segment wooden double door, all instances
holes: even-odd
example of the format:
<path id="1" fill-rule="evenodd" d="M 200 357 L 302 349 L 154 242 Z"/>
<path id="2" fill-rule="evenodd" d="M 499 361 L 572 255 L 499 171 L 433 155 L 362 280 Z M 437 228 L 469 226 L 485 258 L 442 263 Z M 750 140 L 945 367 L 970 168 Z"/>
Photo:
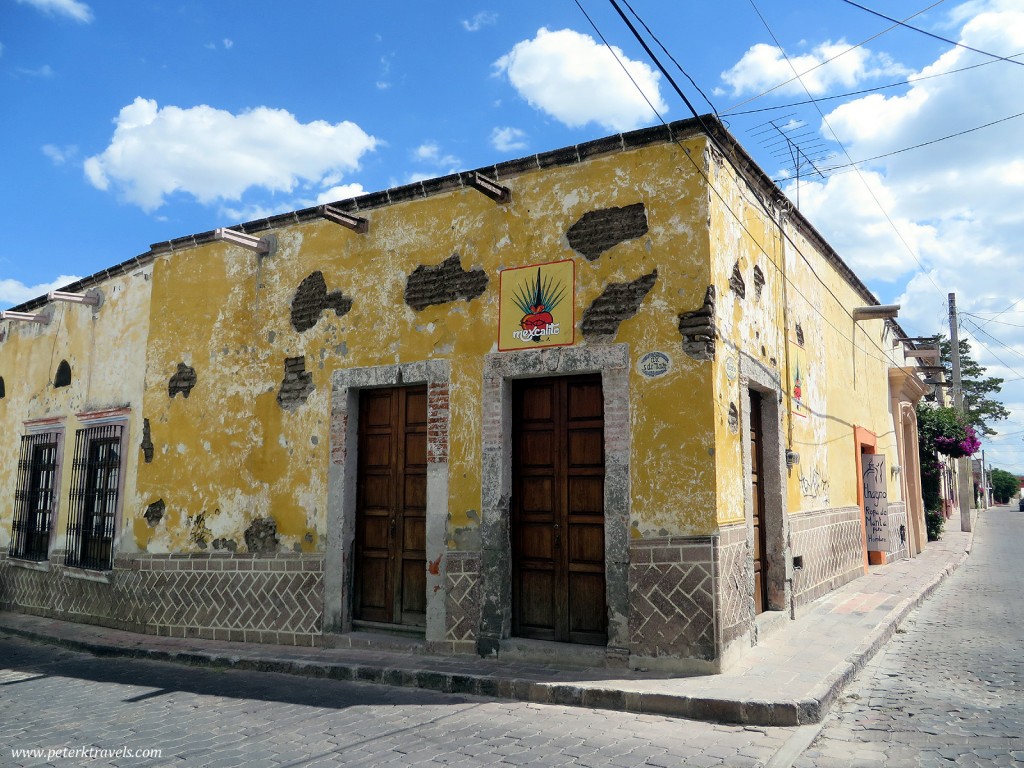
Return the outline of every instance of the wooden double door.
<path id="1" fill-rule="evenodd" d="M 602 386 L 599 374 L 513 381 L 513 413 L 513 493 L 511 509 L 512 576 L 512 631 L 517 636 L 556 641 L 604 645 L 607 641 L 604 527 L 604 431 Z"/>
<path id="2" fill-rule="evenodd" d="M 356 528 L 354 574 L 354 618 L 361 621 L 416 627 L 425 627 L 426 601 L 426 472 L 427 394 L 425 386 L 364 390 L 360 394 L 358 440 Z"/>

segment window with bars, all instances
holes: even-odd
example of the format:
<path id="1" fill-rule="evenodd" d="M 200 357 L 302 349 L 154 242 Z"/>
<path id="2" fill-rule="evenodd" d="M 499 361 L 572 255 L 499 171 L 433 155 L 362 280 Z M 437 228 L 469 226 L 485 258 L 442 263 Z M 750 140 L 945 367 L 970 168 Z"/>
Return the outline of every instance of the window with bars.
<path id="1" fill-rule="evenodd" d="M 22 436 L 18 467 L 18 475 L 9 556 L 16 558 L 38 562 L 47 560 L 51 528 L 59 490 L 56 485 L 59 432 L 48 432 Z"/>
<path id="2" fill-rule="evenodd" d="M 71 505 L 68 527 L 68 541 L 65 561 L 67 565 L 95 570 L 111 570 L 113 561 L 113 551 L 123 454 L 122 447 L 123 424 L 108 424 L 77 430 L 70 499 Z"/>

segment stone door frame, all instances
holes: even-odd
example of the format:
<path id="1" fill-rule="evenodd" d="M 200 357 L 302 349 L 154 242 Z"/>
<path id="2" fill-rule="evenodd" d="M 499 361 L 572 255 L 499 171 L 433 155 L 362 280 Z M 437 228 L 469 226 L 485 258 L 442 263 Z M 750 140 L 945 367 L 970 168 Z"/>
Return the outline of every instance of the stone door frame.
<path id="1" fill-rule="evenodd" d="M 591 373 L 601 374 L 604 405 L 605 481 L 604 493 L 606 598 L 608 610 L 608 648 L 627 650 L 629 646 L 629 600 L 628 589 L 630 497 L 630 360 L 628 343 L 492 353 L 484 357 L 482 401 L 481 576 L 480 607 L 481 611 L 477 650 L 483 657 L 497 653 L 502 640 L 512 636 L 510 505 L 512 481 L 511 421 L 512 417 L 511 384 L 512 379 Z"/>
<path id="2" fill-rule="evenodd" d="M 357 476 L 359 394 L 362 389 L 427 384 L 428 434 L 427 441 L 426 560 L 437 568 L 428 569 L 427 580 L 425 640 L 443 641 L 446 629 L 445 555 L 447 550 L 449 393 L 451 374 L 448 360 L 429 360 L 412 363 L 336 370 L 333 376 L 330 412 L 330 455 L 328 475 L 327 528 L 324 561 L 324 632 L 350 632 L 352 627 Z"/>

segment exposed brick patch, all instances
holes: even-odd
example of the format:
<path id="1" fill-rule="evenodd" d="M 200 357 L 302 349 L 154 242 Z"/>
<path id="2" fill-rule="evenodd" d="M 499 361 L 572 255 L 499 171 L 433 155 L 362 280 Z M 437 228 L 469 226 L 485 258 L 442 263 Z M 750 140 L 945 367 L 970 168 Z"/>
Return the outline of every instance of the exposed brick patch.
<path id="1" fill-rule="evenodd" d="M 641 237 L 649 231 L 644 203 L 640 202 L 629 206 L 608 208 L 588 212 L 569 228 L 567 236 L 570 247 L 591 261 L 595 260 L 604 252 L 622 242 Z"/>
<path id="2" fill-rule="evenodd" d="M 484 269 L 463 270 L 459 254 L 455 253 L 440 264 L 435 266 L 420 265 L 408 276 L 404 297 L 407 304 L 418 311 L 430 306 L 452 302 L 461 299 L 469 301 L 478 297 L 486 290 L 489 279 Z"/>
<path id="3" fill-rule="evenodd" d="M 143 451 L 145 463 L 152 463 L 154 456 L 154 445 L 151 438 L 151 427 L 149 418 L 145 418 L 143 425 L 143 437 L 139 447 Z"/>
<path id="4" fill-rule="evenodd" d="M 795 323 L 795 332 L 797 344 L 804 347 L 805 338 L 804 340 L 804 332 L 800 323 Z"/>
<path id="5" fill-rule="evenodd" d="M 162 498 L 148 505 L 144 516 L 150 527 L 156 527 L 161 521 L 165 511 L 166 505 Z"/>
<path id="6" fill-rule="evenodd" d="M 197 382 L 197 376 L 194 368 L 183 363 L 178 363 L 176 371 L 169 380 L 168 385 L 168 393 L 170 398 L 174 398 L 177 394 L 181 393 L 186 400 Z"/>
<path id="7" fill-rule="evenodd" d="M 244 532 L 244 537 L 247 549 L 251 553 L 275 553 L 278 547 L 277 524 L 273 518 L 267 517 L 255 519 Z"/>
<path id="8" fill-rule="evenodd" d="M 755 292 L 755 299 L 760 299 L 762 292 L 765 282 L 765 277 L 763 271 L 756 264 L 753 269 L 753 280 Z"/>
<path id="9" fill-rule="evenodd" d="M 737 434 L 739 430 L 739 413 L 737 405 L 733 402 L 730 402 L 728 414 L 728 426 L 730 433 Z"/>
<path id="10" fill-rule="evenodd" d="M 449 388 L 447 383 L 430 383 L 428 387 L 428 421 L 427 444 L 427 461 L 432 464 L 448 462 L 448 441 L 450 412 L 449 401 Z"/>
<path id="11" fill-rule="evenodd" d="M 636 315 L 643 300 L 657 281 L 657 269 L 630 282 L 618 283 L 610 283 L 604 290 L 583 313 L 580 328 L 585 340 L 592 342 L 609 341 L 613 339 L 621 322 Z"/>
<path id="12" fill-rule="evenodd" d="M 301 282 L 291 303 L 291 322 L 296 331 L 301 333 L 316 325 L 324 311 L 331 309 L 339 318 L 351 310 L 353 299 L 345 296 L 340 290 L 328 292 L 323 274 L 319 270 L 313 272 Z"/>
<path id="13" fill-rule="evenodd" d="M 284 377 L 277 397 L 277 401 L 281 407 L 287 410 L 293 410 L 305 403 L 309 396 L 315 389 L 311 373 L 305 370 L 305 356 L 286 358 L 284 364 Z"/>
<path id="14" fill-rule="evenodd" d="M 716 293 L 714 284 L 707 287 L 703 304 L 699 309 L 679 315 L 678 329 L 683 338 L 683 349 L 687 355 L 696 360 L 713 360 L 715 355 L 715 343 L 717 336 L 717 331 L 715 325 L 715 303 Z"/>
<path id="15" fill-rule="evenodd" d="M 741 299 L 745 297 L 745 292 L 746 288 L 739 262 L 737 262 L 734 266 L 730 280 L 730 287 Z"/>

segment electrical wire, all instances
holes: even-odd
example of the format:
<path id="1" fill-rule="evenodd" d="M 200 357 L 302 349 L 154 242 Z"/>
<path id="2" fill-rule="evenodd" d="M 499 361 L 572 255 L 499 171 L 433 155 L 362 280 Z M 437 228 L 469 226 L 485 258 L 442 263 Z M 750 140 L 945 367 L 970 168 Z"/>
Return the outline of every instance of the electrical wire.
<path id="1" fill-rule="evenodd" d="M 854 168 L 860 165 L 925 147 L 965 135 L 1024 116 L 1024 111 L 1001 119 L 932 140 L 876 156 L 855 161 L 846 164 L 822 168 L 820 173 L 828 173 L 841 169 Z"/>
<path id="2" fill-rule="evenodd" d="M 1011 58 L 1001 56 L 951 40 L 905 23 L 868 8 L 850 0 L 840 0 L 843 2 L 854 7 L 903 27 L 948 44 L 987 56 L 993 59 L 1019 65 L 1024 67 L 1024 62 L 1017 61 Z"/>
<path id="3" fill-rule="evenodd" d="M 735 109 L 758 99 L 795 81 L 800 81 L 802 77 L 826 65 L 880 37 L 898 27 L 898 23 L 852 46 L 804 71 L 785 81 L 774 86 L 727 109 L 723 114 L 734 114 Z M 904 20 L 910 20 L 944 2 L 946 0 L 939 0 L 931 5 L 909 16 Z M 782 52 L 781 45 L 779 51 Z"/>
<path id="4" fill-rule="evenodd" d="M 843 338 L 864 354 L 880 362 L 891 363 L 891 356 L 869 336 L 865 335 L 875 348 L 881 353 L 882 357 L 875 356 L 868 350 L 857 345 L 856 340 L 848 336 L 825 316 L 782 270 L 736 212 L 704 171 L 677 138 L 672 141 L 679 147 L 697 172 L 756 247 L 783 277 L 786 282 L 806 303 L 816 313 Z M 725 156 L 730 155 L 720 144 L 714 134 L 675 83 L 656 56 L 622 12 L 615 0 L 609 0 L 613 6 L 644 48 L 647 53 L 673 86 L 702 128 L 709 141 Z M 813 276 L 832 297 L 840 309 L 853 319 L 852 313 L 838 297 L 831 288 L 817 273 L 807 257 L 787 232 L 780 226 L 780 233 L 805 263 Z M 609 43 L 594 21 L 581 5 L 580 0 L 574 0 L 604 44 L 615 55 Z M 663 125 L 668 125 L 664 118 L 654 110 Z M 631 81 L 649 103 L 636 82 L 630 77 Z M 624 63 L 615 56 L 621 67 L 626 70 Z M 771 212 L 766 210 L 769 218 L 773 219 Z M 758 201 L 764 207 L 764 201 Z"/>
<path id="5" fill-rule="evenodd" d="M 719 117 L 718 111 L 707 95 L 703 91 L 696 82 L 676 60 L 657 36 L 630 4 L 628 0 L 622 0 L 626 6 L 651 37 L 677 68 L 687 79 L 691 84 L 704 99 L 709 106 L 716 117 Z M 945 0 L 939 0 L 940 3 Z"/>
<path id="6" fill-rule="evenodd" d="M 935 74 L 908 78 L 906 80 L 830 96 L 825 96 L 787 104 L 742 111 L 726 111 L 723 115 L 735 117 L 793 108 L 818 103 L 859 96 L 885 90 L 911 85 L 928 80 L 944 77 L 995 64 L 995 61 L 986 61 L 980 63 Z M 1014 58 L 1024 56 L 1024 52 L 1009 57 Z M 786 83 L 792 82 L 794 78 Z"/>
<path id="7" fill-rule="evenodd" d="M 873 190 L 855 165 L 855 171 L 869 194 L 907 251 L 918 265 L 921 271 L 933 286 L 941 298 L 945 299 L 942 292 L 893 221 L 888 212 L 878 199 Z M 748 0 L 759 18 L 795 73 L 796 69 L 777 37 L 758 7 L 755 0 Z M 853 159 L 828 121 L 824 113 L 816 103 L 815 107 L 823 122 L 846 157 L 853 163 Z M 800 78 L 801 84 L 810 97 L 809 90 Z"/>

